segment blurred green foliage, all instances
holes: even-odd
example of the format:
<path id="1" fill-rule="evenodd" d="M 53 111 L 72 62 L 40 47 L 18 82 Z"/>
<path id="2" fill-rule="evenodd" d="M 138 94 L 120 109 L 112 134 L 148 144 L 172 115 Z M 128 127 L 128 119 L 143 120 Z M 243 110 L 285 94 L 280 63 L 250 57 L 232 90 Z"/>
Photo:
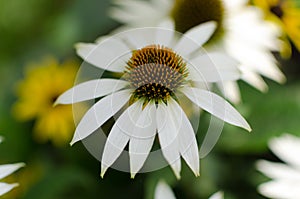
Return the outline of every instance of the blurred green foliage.
<path id="1" fill-rule="evenodd" d="M 295 52 L 291 61 L 281 61 L 290 81 L 285 85 L 279 85 L 270 81 L 269 93 L 263 94 L 240 82 L 244 102 L 238 107 L 242 114 L 246 117 L 254 131 L 250 133 L 227 124 L 215 148 L 208 156 L 201 160 L 201 177 L 195 178 L 186 165 L 183 166 L 182 179 L 177 181 L 169 167 L 150 173 L 137 175 L 135 179 L 131 180 L 128 174 L 110 169 L 104 179 L 99 177 L 100 163 L 88 153 L 83 145 L 79 143 L 72 147 L 66 146 L 59 149 L 50 144 L 36 144 L 32 138 L 32 122 L 22 123 L 16 121 L 11 115 L 11 107 L 15 100 L 14 85 L 23 76 L 24 66 L 29 62 L 40 59 L 49 54 L 54 55 L 61 59 L 68 57 L 76 57 L 73 46 L 78 42 L 92 42 L 99 36 L 107 33 L 118 25 L 106 16 L 107 9 L 110 4 L 109 0 L 90 0 L 86 1 L 74 0 L 26 0 L 0 0 L 0 103 L 0 134 L 5 137 L 5 142 L 0 145 L 0 164 L 16 162 L 24 162 L 28 165 L 12 176 L 11 180 L 16 179 L 21 185 L 3 198 L 32 199 L 59 199 L 108 198 L 141 198 L 152 199 L 156 182 L 162 177 L 173 187 L 178 198 L 206 198 L 213 193 L 219 190 L 223 190 L 227 199 L 245 199 L 264 198 L 256 192 L 256 185 L 265 179 L 255 171 L 254 162 L 261 158 L 273 158 L 267 147 L 268 140 L 285 132 L 292 133 L 300 136 L 300 82 L 299 77 L 300 65 L 299 54 Z M 203 137 L 202 130 L 208 124 L 209 116 L 205 114 L 201 119 L 201 127 L 198 135 L 200 144 Z M 33 169 L 36 164 L 43 169 L 39 172 Z M 29 183 L 30 179 L 34 179 L 34 182 Z"/>

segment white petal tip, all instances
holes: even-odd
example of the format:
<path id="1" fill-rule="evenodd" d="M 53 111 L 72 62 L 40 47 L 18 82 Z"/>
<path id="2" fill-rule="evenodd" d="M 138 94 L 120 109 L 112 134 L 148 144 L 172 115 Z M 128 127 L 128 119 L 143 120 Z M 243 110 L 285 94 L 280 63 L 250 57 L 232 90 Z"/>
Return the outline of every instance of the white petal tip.
<path id="1" fill-rule="evenodd" d="M 79 48 L 81 47 L 85 44 L 83 43 L 76 43 L 75 45 L 74 43 L 74 47 L 77 51 L 78 49 Z"/>
<path id="2" fill-rule="evenodd" d="M 80 140 L 73 139 L 70 143 L 70 146 L 72 146 L 77 142 Z"/>
<path id="3" fill-rule="evenodd" d="M 106 172 L 108 168 L 106 168 L 102 166 L 101 171 L 100 177 L 103 179 Z"/>
<path id="4" fill-rule="evenodd" d="M 174 171 L 175 176 L 177 180 L 180 180 L 181 178 L 181 176 L 179 172 L 176 172 Z"/>
<path id="5" fill-rule="evenodd" d="M 131 175 L 131 179 L 134 179 L 136 175 L 136 173 L 132 173 Z"/>

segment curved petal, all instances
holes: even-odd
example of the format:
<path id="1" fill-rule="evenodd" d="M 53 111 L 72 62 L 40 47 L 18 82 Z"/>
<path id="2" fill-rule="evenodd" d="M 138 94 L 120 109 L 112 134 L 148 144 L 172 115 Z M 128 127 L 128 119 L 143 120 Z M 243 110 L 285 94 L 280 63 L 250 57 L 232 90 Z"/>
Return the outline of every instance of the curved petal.
<path id="1" fill-rule="evenodd" d="M 157 185 L 155 191 L 154 195 L 154 199 L 176 199 L 175 195 L 174 194 L 171 189 L 164 181 L 160 180 Z"/>
<path id="2" fill-rule="evenodd" d="M 112 79 L 98 79 L 96 80 L 92 80 L 79 84 L 68 90 L 58 97 L 54 105 L 61 104 L 70 104 L 101 97 L 117 91 L 125 87 L 128 83 L 128 82 L 122 80 Z"/>
<path id="3" fill-rule="evenodd" d="M 226 122 L 227 122 L 233 125 L 241 127 L 251 132 L 251 128 L 247 122 L 234 107 L 229 104 L 229 103 L 219 96 L 209 91 L 203 90 L 196 88 L 185 88 L 181 90 L 188 98 L 200 107 L 210 113 Z"/>
<path id="4" fill-rule="evenodd" d="M 157 113 L 156 111 L 156 116 L 158 135 L 161 148 L 163 155 L 171 167 L 175 174 L 175 175 L 178 179 L 180 178 L 181 164 L 180 154 L 179 147 L 178 138 L 179 128 L 176 128 L 177 124 L 176 123 L 173 119 L 168 109 L 169 109 L 166 105 L 162 104 L 158 104 Z"/>
<path id="5" fill-rule="evenodd" d="M 268 197 L 269 198 L 275 198 L 290 199 L 294 199 L 299 198 L 300 193 L 299 189 L 300 185 L 299 180 L 298 182 L 288 181 L 283 181 L 279 180 L 281 181 L 273 181 L 261 184 L 258 188 L 259 192 L 263 195 Z"/>
<path id="6" fill-rule="evenodd" d="M 113 126 L 110 132 L 107 140 L 104 147 L 103 154 L 101 162 L 101 177 L 103 177 L 106 171 L 115 161 L 120 155 L 123 150 L 131 137 L 132 132 L 135 127 L 140 114 L 141 114 L 142 108 L 142 104 L 137 102 L 133 104 L 124 111 Z"/>
<path id="7" fill-rule="evenodd" d="M 199 151 L 194 131 L 191 124 L 186 115 L 182 109 L 176 101 L 171 98 L 170 101 L 169 106 L 171 114 L 174 118 L 178 118 L 180 120 L 175 122 L 182 125 L 179 126 L 179 132 L 178 136 L 179 148 L 180 153 L 187 164 L 192 170 L 194 172 L 195 176 L 199 176 L 199 160 L 200 162 L 199 155 Z"/>
<path id="8" fill-rule="evenodd" d="M 212 52 L 212 53 L 205 54 L 198 56 L 195 58 L 190 60 L 189 68 L 189 77 L 194 81 L 216 82 L 223 81 L 231 81 L 236 80 L 240 78 L 241 74 L 238 68 L 239 63 L 233 58 L 225 54 L 216 52 Z"/>
<path id="9" fill-rule="evenodd" d="M 130 90 L 124 90 L 112 94 L 105 97 L 98 101 L 95 105 L 91 107 L 83 117 L 77 127 L 74 134 L 71 144 L 72 145 L 76 142 L 85 138 L 91 134 L 117 112 L 122 108 L 129 99 L 130 97 Z"/>
<path id="10" fill-rule="evenodd" d="M 243 80 L 254 87 L 262 92 L 267 92 L 268 88 L 268 87 L 264 80 L 261 76 L 245 66 L 241 66 L 240 68 L 242 72 L 242 76 L 241 79 Z"/>
<path id="11" fill-rule="evenodd" d="M 102 41 L 102 42 L 95 44 L 88 44 L 82 43 L 76 44 L 76 50 L 78 55 L 87 62 L 94 65 L 95 66 L 102 69 L 107 70 L 114 72 L 124 72 L 125 66 L 131 55 L 131 50 L 121 41 L 117 39 L 111 38 L 107 39 Z"/>
<path id="12" fill-rule="evenodd" d="M 13 189 L 15 187 L 19 185 L 16 183 L 12 184 L 2 183 L 0 181 L 0 196 L 1 196 Z"/>
<path id="13" fill-rule="evenodd" d="M 25 166 L 25 164 L 23 163 L 16 163 L 14 164 L 10 164 L 0 165 L 0 179 L 1 179 L 9 175 L 14 172 L 20 168 Z"/>
<path id="14" fill-rule="evenodd" d="M 148 156 L 153 144 L 155 138 L 156 130 L 156 108 L 154 104 L 148 104 L 141 113 L 137 121 L 136 126 L 133 130 L 131 140 L 130 138 L 129 147 L 130 169 L 131 173 L 131 177 L 134 178 L 135 174 L 141 169 L 145 162 Z"/>
<path id="15" fill-rule="evenodd" d="M 233 81 L 225 81 L 227 82 L 223 82 L 217 83 L 218 86 L 223 95 L 231 102 L 235 104 L 237 104 L 241 102 L 241 94 L 237 82 Z"/>
<path id="16" fill-rule="evenodd" d="M 298 137 L 288 134 L 286 134 L 281 137 L 277 138 L 273 138 L 270 142 L 270 144 L 269 144 L 271 149 L 279 158 L 287 163 L 296 167 L 300 168 L 300 162 L 299 158 L 300 150 L 300 140 Z"/>
<path id="17" fill-rule="evenodd" d="M 259 160 L 256 165 L 258 170 L 261 171 L 265 175 L 271 178 L 278 180 L 286 180 L 295 181 L 300 181 L 300 172 L 296 169 L 285 164 L 280 163 L 276 163 L 263 160 Z"/>
<path id="18" fill-rule="evenodd" d="M 183 56 L 183 57 L 188 55 L 198 49 L 206 42 L 207 42 L 214 32 L 217 26 L 216 22 L 212 21 L 204 23 L 203 23 L 187 31 L 180 39 L 176 45 L 174 49 L 179 55 Z"/>

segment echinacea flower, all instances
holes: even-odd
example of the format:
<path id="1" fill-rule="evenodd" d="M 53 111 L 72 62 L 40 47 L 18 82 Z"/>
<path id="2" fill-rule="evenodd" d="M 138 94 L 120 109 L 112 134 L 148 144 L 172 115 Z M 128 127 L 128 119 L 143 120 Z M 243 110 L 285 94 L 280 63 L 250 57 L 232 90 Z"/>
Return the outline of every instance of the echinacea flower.
<path id="1" fill-rule="evenodd" d="M 6 177 L 14 172 L 25 165 L 24 163 L 16 163 L 14 164 L 8 164 L 0 165 L 0 179 L 2 179 Z M 2 182 L 0 182 L 0 196 L 1 196 L 8 192 L 18 185 L 17 183 L 10 184 Z M 3 141 L 2 137 L 0 137 L 0 143 Z"/>
<path id="2" fill-rule="evenodd" d="M 288 41 L 287 37 L 291 40 L 298 50 L 300 52 L 300 8 L 295 0 L 253 0 L 254 4 L 262 9 L 265 15 L 267 20 L 269 20 L 278 26 L 282 29 L 282 33 L 284 33 L 283 38 L 285 42 L 284 48 L 282 50 L 282 55 L 288 57 L 291 53 L 291 47 Z"/>
<path id="3" fill-rule="evenodd" d="M 269 142 L 269 146 L 273 153 L 279 157 L 284 163 L 277 163 L 264 160 L 257 161 L 257 169 L 273 180 L 261 184 L 258 188 L 259 192 L 263 195 L 270 198 L 294 199 L 299 198 L 300 194 L 300 158 L 300 138 L 289 134 L 285 134 L 278 138 L 274 138 Z"/>
<path id="4" fill-rule="evenodd" d="M 151 0 L 147 1 L 135 0 L 114 0 L 115 7 L 110 10 L 110 16 L 125 25 L 119 29 L 122 30 L 132 27 L 160 26 L 160 22 L 170 18 L 174 23 L 174 30 L 184 33 L 188 30 L 202 23 L 212 20 L 218 22 L 218 26 L 213 36 L 206 45 L 213 51 L 218 50 L 224 51 L 240 62 L 239 67 L 242 72 L 241 79 L 263 92 L 267 90 L 267 86 L 261 75 L 281 83 L 285 82 L 285 77 L 278 68 L 276 59 L 272 55 L 271 51 L 279 51 L 282 43 L 278 38 L 281 34 L 279 29 L 274 24 L 263 20 L 261 11 L 253 6 L 248 6 L 246 0 Z M 240 100 L 240 91 L 235 81 L 223 82 L 225 96 L 233 102 L 237 104 Z"/>
<path id="5" fill-rule="evenodd" d="M 166 184 L 163 180 L 160 180 L 157 185 L 155 190 L 154 199 L 176 199 L 176 198 L 172 190 L 169 186 L 170 185 Z M 208 199 L 223 199 L 223 194 L 222 192 L 218 192 L 214 194 Z"/>
<path id="6" fill-rule="evenodd" d="M 239 78 L 239 72 L 236 67 L 236 62 L 229 57 L 219 53 L 208 54 L 197 51 L 210 37 L 217 25 L 213 22 L 209 22 L 188 31 L 181 37 L 176 37 L 174 30 L 155 28 L 135 29 L 108 38 L 102 39 L 97 44 L 77 44 L 77 54 L 87 62 L 105 70 L 122 74 L 122 79 L 101 78 L 82 83 L 65 92 L 57 100 L 56 104 L 69 104 L 91 99 L 103 97 L 84 115 L 77 127 L 71 144 L 83 139 L 90 135 L 123 107 L 127 103 L 129 105 L 116 121 L 109 134 L 104 147 L 101 164 L 101 177 L 116 160 L 129 142 L 130 171 L 133 178 L 141 168 L 150 152 L 157 132 L 160 145 L 164 156 L 178 178 L 180 177 L 181 163 L 181 155 L 195 175 L 199 176 L 199 161 L 198 148 L 194 131 L 186 115 L 180 105 L 186 101 L 182 101 L 183 94 L 192 102 L 208 112 L 229 123 L 246 129 L 250 131 L 250 127 L 244 118 L 227 102 L 222 98 L 210 91 L 194 87 L 192 82 L 217 82 Z"/>
<path id="7" fill-rule="evenodd" d="M 61 64 L 53 58 L 49 57 L 43 60 L 42 62 L 38 63 L 29 64 L 26 69 L 25 74 L 25 78 L 18 83 L 17 88 L 17 95 L 18 99 L 13 108 L 13 113 L 16 118 L 21 121 L 35 120 L 34 131 L 34 137 L 41 142 L 52 141 L 56 146 L 60 146 L 64 145 L 70 141 L 73 132 L 75 128 L 72 111 L 72 105 L 53 107 L 53 104 L 57 97 L 65 91 L 73 86 L 78 67 L 77 63 L 73 61 L 67 61 Z"/>

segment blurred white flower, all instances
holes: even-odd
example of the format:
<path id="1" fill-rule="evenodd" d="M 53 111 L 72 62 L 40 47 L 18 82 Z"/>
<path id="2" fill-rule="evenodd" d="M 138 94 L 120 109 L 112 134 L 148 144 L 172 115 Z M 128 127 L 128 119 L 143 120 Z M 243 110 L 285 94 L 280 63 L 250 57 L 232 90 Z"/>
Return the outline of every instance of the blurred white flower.
<path id="1" fill-rule="evenodd" d="M 14 164 L 10 164 L 0 165 L 0 180 L 6 177 L 20 168 L 24 166 L 24 163 L 18 163 Z M 1 196 L 8 192 L 15 187 L 19 185 L 16 183 L 11 184 L 0 182 L 0 196 Z M 0 139 L 0 143 L 1 143 L 3 139 L 1 136 Z"/>
<path id="2" fill-rule="evenodd" d="M 300 195 L 300 138 L 290 134 L 286 134 L 278 138 L 274 138 L 270 141 L 269 146 L 273 153 L 286 163 L 278 163 L 261 160 L 257 162 L 257 169 L 267 176 L 273 180 L 262 184 L 258 188 L 259 192 L 263 195 L 270 198 L 293 199 L 298 199 Z"/>
<path id="3" fill-rule="evenodd" d="M 77 54 L 86 61 L 100 68 L 113 72 L 117 72 L 123 75 L 121 79 L 115 79 L 101 78 L 80 84 L 67 91 L 58 98 L 56 103 L 67 104 L 102 97 L 83 117 L 76 129 L 72 144 L 87 137 L 114 115 L 129 101 L 129 106 L 116 121 L 110 132 L 103 151 L 101 174 L 102 178 L 106 171 L 116 160 L 129 142 L 130 172 L 133 178 L 144 164 L 151 150 L 157 132 L 163 155 L 173 170 L 177 178 L 180 178 L 181 162 L 181 155 L 195 175 L 199 176 L 199 158 L 197 142 L 194 131 L 186 115 L 180 105 L 186 101 L 181 100 L 183 95 L 189 98 L 193 103 L 222 120 L 250 131 L 250 126 L 242 116 L 227 102 L 219 96 L 207 90 L 193 87 L 193 81 L 208 82 L 216 82 L 239 78 L 239 72 L 236 67 L 236 62 L 229 57 L 219 53 L 205 54 L 197 50 L 209 39 L 216 26 L 215 22 L 207 22 L 188 31 L 179 39 L 174 34 L 173 30 L 155 28 L 135 29 L 110 38 L 102 39 L 97 44 L 77 44 Z"/>
<path id="4" fill-rule="evenodd" d="M 160 180 L 157 185 L 155 191 L 154 195 L 154 199 L 176 199 L 176 198 L 171 188 L 162 180 Z M 223 194 L 222 192 L 218 192 L 214 194 L 208 199 L 223 199 Z"/>
<path id="5" fill-rule="evenodd" d="M 201 23 L 213 20 L 218 21 L 218 27 L 213 38 L 209 41 L 210 51 L 224 51 L 240 62 L 239 67 L 242 72 L 242 79 L 264 93 L 268 88 L 261 75 L 281 83 L 285 82 L 285 77 L 278 68 L 276 60 L 270 51 L 280 51 L 282 43 L 278 38 L 281 34 L 280 29 L 270 22 L 264 21 L 260 9 L 252 6 L 247 5 L 248 0 L 152 0 L 147 1 L 135 0 L 114 0 L 115 5 L 109 12 L 110 16 L 116 20 L 125 24 L 118 31 L 133 27 L 162 26 L 161 22 L 170 19 L 175 23 L 175 31 L 183 32 Z M 240 92 L 237 83 L 233 81 L 228 81 L 221 88 L 227 98 L 237 104 L 240 100 Z"/>

